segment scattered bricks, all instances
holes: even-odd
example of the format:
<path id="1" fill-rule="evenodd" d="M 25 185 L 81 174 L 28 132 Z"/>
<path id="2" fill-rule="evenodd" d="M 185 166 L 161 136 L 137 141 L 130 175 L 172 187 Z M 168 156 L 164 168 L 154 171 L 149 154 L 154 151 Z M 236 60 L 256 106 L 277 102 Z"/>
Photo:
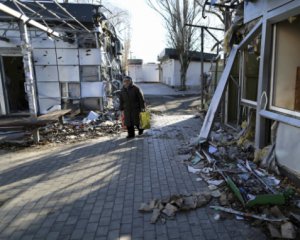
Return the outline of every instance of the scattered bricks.
<path id="1" fill-rule="evenodd" d="M 153 209 L 152 218 L 151 216 L 151 221 L 149 221 L 153 224 L 156 223 L 156 222 L 158 219 L 160 215 L 160 210 L 158 209 Z"/>
<path id="2" fill-rule="evenodd" d="M 162 212 L 169 217 L 173 217 L 178 210 L 178 208 L 169 203 L 165 206 L 165 207 Z"/>
<path id="3" fill-rule="evenodd" d="M 273 225 L 269 223 L 268 225 L 268 229 L 272 238 L 281 238 L 281 234 L 279 230 Z"/>

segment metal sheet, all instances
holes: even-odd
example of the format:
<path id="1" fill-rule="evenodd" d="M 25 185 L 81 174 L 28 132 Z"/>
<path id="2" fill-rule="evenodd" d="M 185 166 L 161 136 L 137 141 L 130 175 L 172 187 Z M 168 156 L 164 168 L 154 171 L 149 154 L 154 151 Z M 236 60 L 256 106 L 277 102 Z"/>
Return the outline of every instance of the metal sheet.
<path id="1" fill-rule="evenodd" d="M 31 44 L 33 48 L 43 48 L 54 49 L 55 47 L 54 40 L 47 37 L 35 37 L 31 39 Z"/>
<path id="2" fill-rule="evenodd" d="M 58 81 L 58 74 L 57 67 L 55 66 L 50 66 L 46 65 L 44 66 L 35 66 L 35 70 L 36 78 L 38 82 L 49 81 Z"/>
<path id="3" fill-rule="evenodd" d="M 33 53 L 34 65 L 57 65 L 56 56 L 56 54 L 54 49 L 33 49 Z"/>
<path id="4" fill-rule="evenodd" d="M 17 48 L 21 46 L 21 41 L 20 37 L 16 38 L 8 38 L 9 40 L 9 42 L 3 41 L 1 41 L 1 43 L 0 47 L 3 48 Z"/>
<path id="5" fill-rule="evenodd" d="M 283 123 L 279 123 L 277 133 L 275 153 L 276 154 L 276 158 L 279 164 L 285 167 L 290 171 L 296 173 L 300 176 L 300 161 L 299 157 L 300 153 L 300 128 L 294 127 Z"/>
<path id="6" fill-rule="evenodd" d="M 99 67 L 97 66 L 80 66 L 80 77 L 81 81 L 100 81 L 99 76 L 98 71 L 99 73 Z"/>
<path id="7" fill-rule="evenodd" d="M 9 38 L 12 37 L 16 38 L 20 38 L 20 31 L 18 30 L 9 30 L 7 31 L 6 31 L 4 36 Z M 4 34 L 4 30 L 1 30 L 2 33 L 0 34 Z M 12 28 L 12 26 L 7 26 L 8 28 Z"/>
<path id="8" fill-rule="evenodd" d="M 81 85 L 81 97 L 103 97 L 104 95 L 104 86 L 103 82 L 82 82 Z"/>
<path id="9" fill-rule="evenodd" d="M 59 65 L 78 65 L 78 50 L 76 49 L 56 49 L 57 57 L 58 66 Z"/>
<path id="10" fill-rule="evenodd" d="M 101 63 L 101 53 L 100 49 L 96 49 L 98 48 L 94 49 L 79 49 L 79 53 L 80 65 L 100 65 Z"/>
<path id="11" fill-rule="evenodd" d="M 48 112 L 48 108 L 49 110 L 51 107 L 56 106 L 58 111 L 59 110 L 61 109 L 61 99 L 59 98 L 39 98 L 39 102 L 38 100 L 39 106 L 39 112 L 42 114 L 44 114 Z"/>
<path id="12" fill-rule="evenodd" d="M 64 82 L 78 82 L 80 81 L 79 72 L 79 66 L 58 66 L 59 80 L 59 81 Z"/>
<path id="13" fill-rule="evenodd" d="M 39 82 L 37 83 L 38 93 L 38 97 L 41 98 L 59 98 L 60 96 L 60 89 L 59 82 Z"/>
<path id="14" fill-rule="evenodd" d="M 70 43 L 62 40 L 60 39 L 55 40 L 55 44 L 56 48 L 78 48 L 77 40 L 75 36 L 74 39 L 75 40 L 74 43 Z"/>

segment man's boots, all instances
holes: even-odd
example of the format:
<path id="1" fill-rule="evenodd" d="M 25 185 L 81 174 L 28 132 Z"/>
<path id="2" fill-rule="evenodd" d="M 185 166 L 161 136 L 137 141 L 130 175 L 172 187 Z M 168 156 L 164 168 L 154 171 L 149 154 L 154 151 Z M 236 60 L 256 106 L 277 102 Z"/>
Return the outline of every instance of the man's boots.
<path id="1" fill-rule="evenodd" d="M 135 137 L 134 126 L 129 126 L 131 127 L 127 127 L 128 135 L 126 138 L 128 139 L 133 138 Z"/>

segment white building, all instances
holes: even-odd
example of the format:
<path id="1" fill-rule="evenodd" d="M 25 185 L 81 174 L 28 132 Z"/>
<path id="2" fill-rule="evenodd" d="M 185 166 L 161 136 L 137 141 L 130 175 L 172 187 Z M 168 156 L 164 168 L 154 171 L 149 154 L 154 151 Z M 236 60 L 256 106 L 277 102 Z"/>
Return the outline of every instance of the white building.
<path id="1" fill-rule="evenodd" d="M 159 82 L 159 65 L 156 63 L 149 63 L 143 64 L 143 60 L 139 59 L 129 59 L 128 62 L 128 68 L 129 70 L 128 75 L 132 78 L 134 82 Z"/>
<path id="2" fill-rule="evenodd" d="M 178 56 L 175 49 L 170 49 L 166 48 L 159 56 L 160 66 L 160 82 L 161 82 L 172 87 L 180 87 L 180 63 L 178 59 Z M 191 60 L 187 73 L 186 87 L 201 87 L 201 52 L 191 52 Z M 204 53 L 204 72 L 207 73 L 209 72 L 211 66 L 211 62 L 215 55 L 210 53 Z"/>
<path id="3" fill-rule="evenodd" d="M 32 16 L 32 12 L 28 10 L 30 7 L 41 14 L 33 15 L 32 20 L 21 23 L 11 12 L 17 14 L 19 10 L 12 2 L 6 2 L 1 6 L 0 19 L 1 26 L 0 31 L 1 36 L 0 41 L 0 115 L 22 114 L 27 115 L 32 114 L 36 115 L 48 113 L 49 109 L 73 108 L 80 108 L 84 110 L 99 110 L 103 108 L 106 95 L 106 89 L 115 74 L 119 74 L 119 65 L 118 58 L 121 48 L 120 42 L 114 32 L 114 28 L 108 21 L 102 22 L 105 17 L 101 12 L 101 6 L 89 4 L 71 4 L 65 3 L 60 6 L 65 10 L 60 9 L 52 2 L 24 2 L 21 8 L 24 16 Z M 51 25 L 52 29 L 42 26 L 45 22 Z M 41 6 L 53 11 L 41 11 Z M 75 18 L 66 17 L 65 11 Z M 10 13 L 4 13 L 3 8 L 7 8 Z M 38 17 L 43 13 L 43 21 Z M 66 24 L 61 24 L 62 20 Z"/>

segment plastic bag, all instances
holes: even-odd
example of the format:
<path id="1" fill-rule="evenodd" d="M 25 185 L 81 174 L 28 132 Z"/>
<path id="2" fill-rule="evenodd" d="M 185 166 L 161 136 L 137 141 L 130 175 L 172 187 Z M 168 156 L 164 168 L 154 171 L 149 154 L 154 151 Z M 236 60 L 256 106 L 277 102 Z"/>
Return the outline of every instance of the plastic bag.
<path id="1" fill-rule="evenodd" d="M 127 129 L 127 128 L 125 124 L 125 115 L 123 111 L 122 110 L 121 117 L 121 124 L 123 129 Z"/>
<path id="2" fill-rule="evenodd" d="M 141 112 L 140 115 L 140 126 L 138 126 L 142 129 L 150 129 L 150 121 L 151 115 L 150 117 L 150 112 L 146 111 L 145 112 Z"/>

